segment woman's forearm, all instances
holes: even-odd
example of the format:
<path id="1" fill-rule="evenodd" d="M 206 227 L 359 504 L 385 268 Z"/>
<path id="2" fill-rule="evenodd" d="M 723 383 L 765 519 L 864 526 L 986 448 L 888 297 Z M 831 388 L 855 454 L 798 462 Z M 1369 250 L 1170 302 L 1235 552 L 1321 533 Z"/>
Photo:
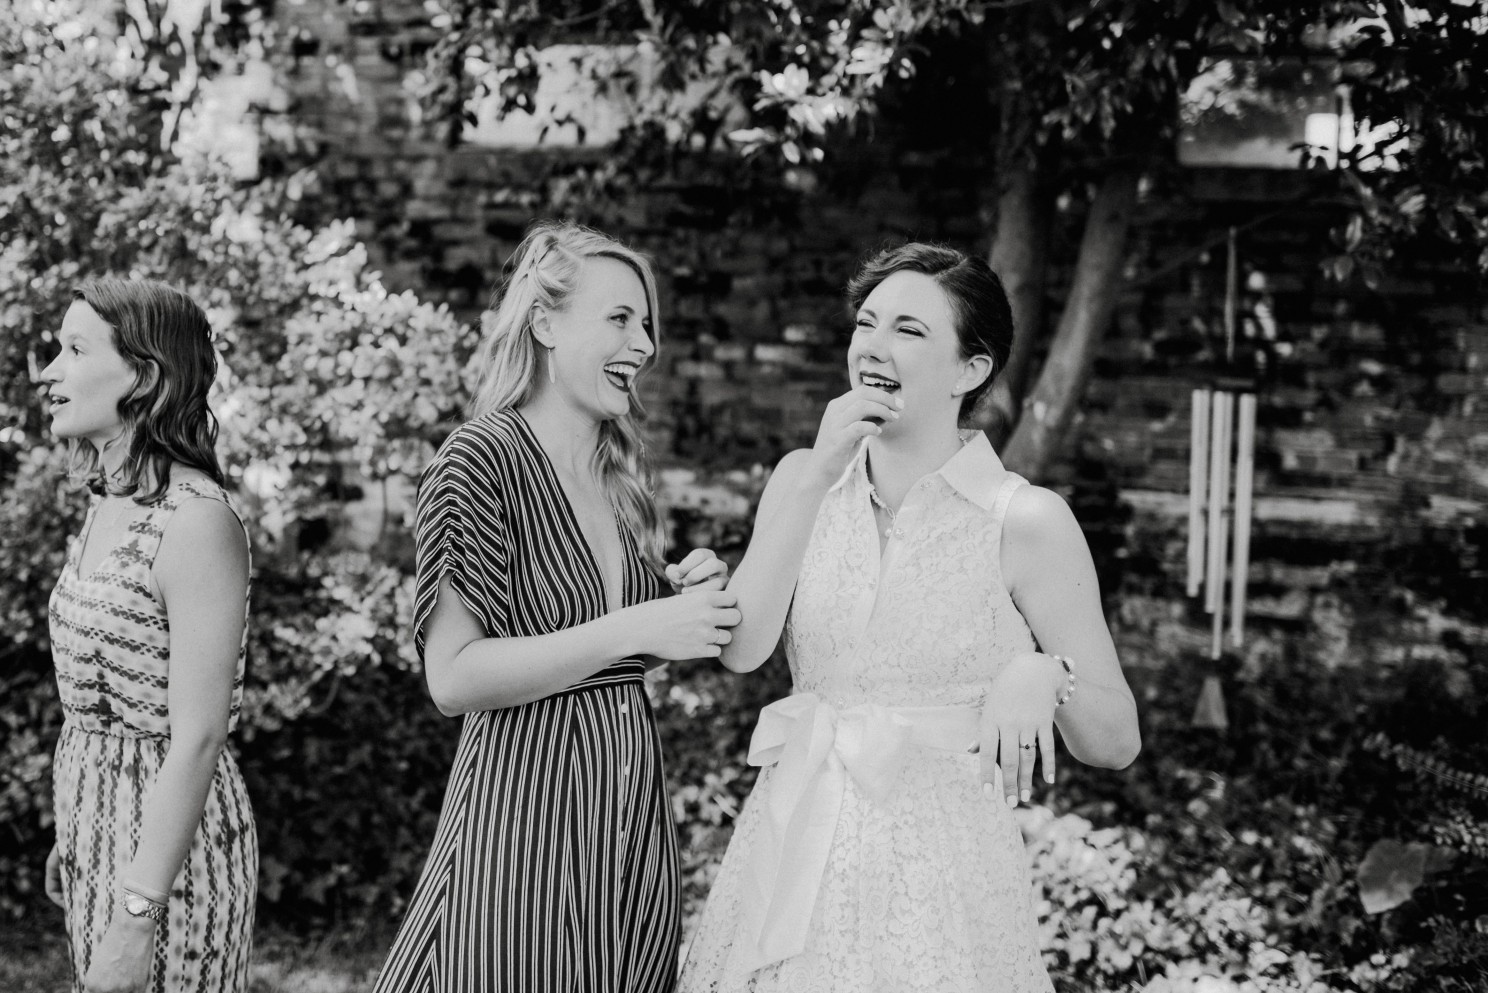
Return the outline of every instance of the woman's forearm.
<path id="1" fill-rule="evenodd" d="M 473 637 L 443 662 L 435 662 L 436 648 L 432 641 L 426 653 L 426 674 L 431 694 L 438 709 L 447 716 L 509 707 L 537 700 L 564 689 L 621 659 L 641 656 L 641 640 L 622 610 L 586 623 L 544 635 L 506 638 Z"/>
<path id="2" fill-rule="evenodd" d="M 737 595 L 742 621 L 733 630 L 731 643 L 725 646 L 719 661 L 734 672 L 750 672 L 765 662 L 778 644 L 816 518 L 828 487 L 797 464 L 789 465 L 783 460 L 762 502 L 748 550 L 729 583 L 728 591 Z"/>
<path id="3" fill-rule="evenodd" d="M 1067 703 L 1055 710 L 1055 722 L 1066 747 L 1072 756 L 1083 763 L 1097 767 L 1117 769 L 1124 768 L 1133 762 L 1141 748 L 1140 733 L 1134 699 L 1126 687 L 1109 687 L 1093 680 L 1081 680 L 1077 674 L 1076 686 Z"/>
<path id="4" fill-rule="evenodd" d="M 172 736 L 166 757 L 146 794 L 142 808 L 138 847 L 119 878 L 122 885 L 134 884 L 148 898 L 168 894 L 188 854 L 200 824 L 225 741 L 225 734 L 187 733 Z"/>

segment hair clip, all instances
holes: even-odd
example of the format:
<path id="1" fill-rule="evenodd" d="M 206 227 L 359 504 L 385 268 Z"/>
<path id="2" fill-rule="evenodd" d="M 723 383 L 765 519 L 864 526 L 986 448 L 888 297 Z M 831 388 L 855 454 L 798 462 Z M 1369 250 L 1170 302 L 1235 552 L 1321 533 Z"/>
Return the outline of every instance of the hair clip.
<path id="1" fill-rule="evenodd" d="M 523 265 L 522 270 L 513 280 L 511 285 L 514 286 L 531 275 L 534 271 L 538 269 L 548 254 L 556 244 L 556 240 L 550 240 L 548 244 L 537 258 L 531 264 Z"/>

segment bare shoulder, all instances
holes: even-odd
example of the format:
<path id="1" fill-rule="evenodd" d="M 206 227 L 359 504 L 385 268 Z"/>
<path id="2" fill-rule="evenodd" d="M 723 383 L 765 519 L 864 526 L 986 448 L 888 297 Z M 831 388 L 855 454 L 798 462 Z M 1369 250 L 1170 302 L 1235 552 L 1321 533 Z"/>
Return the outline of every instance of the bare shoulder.
<path id="1" fill-rule="evenodd" d="M 1033 543 L 1057 539 L 1071 534 L 1082 535 L 1078 522 L 1063 497 L 1046 487 L 1031 484 L 1017 488 L 1010 499 L 1004 522 L 1005 531 L 1010 538 Z"/>
<path id="2" fill-rule="evenodd" d="M 167 536 L 191 537 L 208 540 L 225 538 L 240 544 L 246 541 L 244 531 L 237 515 L 225 501 L 208 496 L 191 496 L 181 501 L 166 523 L 165 532 Z"/>
<path id="3" fill-rule="evenodd" d="M 792 493 L 802 484 L 806 477 L 811 450 L 802 448 L 789 452 L 778 461 L 769 478 L 760 497 L 757 512 L 757 520 L 763 519 L 788 502 Z"/>
<path id="4" fill-rule="evenodd" d="M 786 453 L 776 464 L 766 485 L 762 500 L 770 500 L 773 494 L 783 494 L 795 489 L 798 485 L 806 482 L 811 466 L 812 448 L 799 448 Z"/>
<path id="5" fill-rule="evenodd" d="M 1060 587 L 1096 586 L 1093 563 L 1084 534 L 1066 501 L 1056 492 L 1040 486 L 1028 485 L 1017 489 L 1010 501 L 1004 523 L 1002 561 L 1005 582 L 1016 599 L 1033 595 L 1039 590 L 1048 591 L 1048 584 L 1053 583 Z M 1034 603 L 1020 600 L 1020 608 Z"/>
<path id="6" fill-rule="evenodd" d="M 797 479 L 804 470 L 812 450 L 808 448 L 799 448 L 789 452 L 780 459 L 772 473 L 769 485 L 774 484 L 777 480 L 783 483 L 788 483 Z"/>
<path id="7" fill-rule="evenodd" d="M 241 563 L 241 571 L 246 574 L 248 553 L 247 540 L 243 527 L 234 511 L 223 500 L 202 496 L 193 496 L 182 501 L 166 521 L 156 567 L 169 572 L 188 571 L 211 567 L 235 569 Z"/>

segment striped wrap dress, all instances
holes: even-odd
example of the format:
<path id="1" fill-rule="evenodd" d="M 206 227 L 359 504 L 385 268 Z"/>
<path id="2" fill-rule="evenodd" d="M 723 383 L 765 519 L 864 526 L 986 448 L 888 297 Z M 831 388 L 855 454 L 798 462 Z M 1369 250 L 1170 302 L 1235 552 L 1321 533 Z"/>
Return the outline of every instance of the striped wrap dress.
<path id="1" fill-rule="evenodd" d="M 71 542 L 63 571 L 49 600 L 50 638 L 65 721 L 54 754 L 54 807 L 65 911 L 76 990 L 119 902 L 119 875 L 131 861 L 139 841 L 144 802 L 171 745 L 168 703 L 169 629 L 166 611 L 154 592 L 151 570 L 170 516 L 189 499 L 228 500 L 223 490 L 205 478 L 174 482 L 151 509 L 87 576 L 80 573 L 81 548 L 98 510 L 94 500 L 82 533 Z M 208 990 L 223 993 L 247 990 L 259 849 L 244 781 L 228 749 L 219 756 L 200 824 L 170 892 L 167 921 L 157 928 L 149 993 Z M 244 650 L 240 645 L 230 706 L 229 730 L 237 724 L 243 690 Z"/>
<path id="2" fill-rule="evenodd" d="M 662 993 L 674 987 L 680 926 L 678 856 L 659 743 L 639 658 L 619 661 L 560 692 L 529 703 L 466 715 L 434 843 L 375 989 L 379 993 Z M 445 577 L 490 637 L 539 636 L 597 619 L 606 612 L 603 578 L 549 460 L 524 418 L 513 409 L 477 417 L 454 431 L 424 474 L 417 498 L 415 639 L 419 654 L 441 581 Z M 624 607 L 657 597 L 659 581 L 644 565 L 633 536 L 622 525 Z"/>

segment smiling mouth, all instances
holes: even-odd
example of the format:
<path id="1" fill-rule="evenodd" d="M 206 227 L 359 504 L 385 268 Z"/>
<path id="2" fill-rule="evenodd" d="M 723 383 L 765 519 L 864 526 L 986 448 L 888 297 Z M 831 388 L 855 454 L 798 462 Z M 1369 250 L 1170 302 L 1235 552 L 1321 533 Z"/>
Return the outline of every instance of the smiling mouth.
<path id="1" fill-rule="evenodd" d="M 613 363 L 605 366 L 604 371 L 611 384 L 623 391 L 629 391 L 634 380 L 639 371 L 639 367 L 625 363 Z"/>
<path id="2" fill-rule="evenodd" d="M 898 391 L 901 385 L 898 381 L 873 373 L 860 373 L 860 380 L 864 385 L 882 390 L 891 393 Z"/>
<path id="3" fill-rule="evenodd" d="M 50 412 L 55 413 L 63 405 L 69 402 L 68 398 L 57 396 L 49 396 Z"/>

